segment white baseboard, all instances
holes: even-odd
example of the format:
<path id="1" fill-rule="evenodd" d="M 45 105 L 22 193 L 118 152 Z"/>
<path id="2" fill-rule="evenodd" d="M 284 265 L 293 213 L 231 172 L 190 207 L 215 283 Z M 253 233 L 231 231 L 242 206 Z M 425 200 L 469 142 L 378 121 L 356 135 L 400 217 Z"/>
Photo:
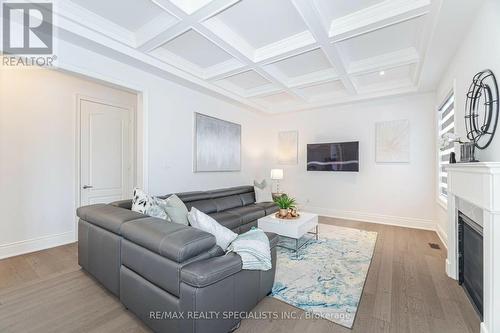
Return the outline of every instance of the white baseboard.
<path id="1" fill-rule="evenodd" d="M 436 230 L 435 230 L 438 236 L 445 247 L 447 248 L 447 242 L 448 238 L 446 232 L 444 231 L 439 223 L 436 223 Z"/>
<path id="2" fill-rule="evenodd" d="M 370 213 L 347 211 L 341 211 L 332 209 L 317 207 L 307 206 L 302 210 L 318 214 L 318 215 L 342 219 L 353 220 L 366 222 L 382 224 L 397 226 L 436 231 L 435 222 L 431 220 L 415 218 L 404 217 L 385 215 Z"/>
<path id="3" fill-rule="evenodd" d="M 2 259 L 19 255 L 42 250 L 75 242 L 75 231 L 70 231 L 64 233 L 52 235 L 45 236 L 27 240 L 20 241 L 12 243 L 0 245 L 0 259 Z"/>

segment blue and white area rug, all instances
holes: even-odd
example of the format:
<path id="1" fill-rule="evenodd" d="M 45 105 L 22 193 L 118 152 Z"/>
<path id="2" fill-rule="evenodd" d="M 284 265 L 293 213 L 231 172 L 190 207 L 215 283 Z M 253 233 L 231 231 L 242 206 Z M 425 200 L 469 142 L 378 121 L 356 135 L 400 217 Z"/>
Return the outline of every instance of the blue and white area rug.
<path id="1" fill-rule="evenodd" d="M 289 304 L 346 327 L 352 328 L 373 254 L 378 233 L 349 228 L 320 224 L 319 229 L 319 240 L 312 240 L 299 251 L 298 255 L 286 249 L 278 248 L 278 252 L 275 283 L 272 292 L 272 296 Z"/>

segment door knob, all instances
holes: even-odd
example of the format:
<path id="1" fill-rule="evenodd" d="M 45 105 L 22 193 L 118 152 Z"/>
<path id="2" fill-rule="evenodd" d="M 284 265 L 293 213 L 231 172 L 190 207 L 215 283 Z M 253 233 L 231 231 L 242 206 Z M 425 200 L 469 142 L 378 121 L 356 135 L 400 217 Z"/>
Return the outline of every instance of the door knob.
<path id="1" fill-rule="evenodd" d="M 89 185 L 85 185 L 84 184 L 83 189 L 89 189 L 94 187 L 90 185 Z"/>

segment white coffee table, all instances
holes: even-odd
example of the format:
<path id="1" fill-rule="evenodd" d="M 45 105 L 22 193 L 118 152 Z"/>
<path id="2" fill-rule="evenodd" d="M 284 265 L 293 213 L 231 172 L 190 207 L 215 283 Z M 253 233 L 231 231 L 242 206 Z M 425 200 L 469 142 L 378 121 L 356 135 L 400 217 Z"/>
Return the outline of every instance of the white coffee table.
<path id="1" fill-rule="evenodd" d="M 299 218 L 291 220 L 285 220 L 277 218 L 274 214 L 269 215 L 262 218 L 258 219 L 258 227 L 266 232 L 272 232 L 284 237 L 295 240 L 295 248 L 291 248 L 283 245 L 284 244 L 277 244 L 280 246 L 296 252 L 305 245 L 308 241 L 299 246 L 299 240 L 308 233 L 315 235 L 315 239 L 318 240 L 318 215 L 316 214 L 304 212 L 300 212 Z M 314 233 L 310 231 L 314 229 Z"/>

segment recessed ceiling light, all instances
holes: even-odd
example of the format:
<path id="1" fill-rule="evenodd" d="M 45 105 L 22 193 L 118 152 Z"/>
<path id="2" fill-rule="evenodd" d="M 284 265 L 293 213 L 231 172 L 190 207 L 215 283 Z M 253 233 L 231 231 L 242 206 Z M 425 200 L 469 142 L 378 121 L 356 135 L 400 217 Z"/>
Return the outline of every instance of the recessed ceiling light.
<path id="1" fill-rule="evenodd" d="M 379 74 L 380 76 L 384 76 L 385 75 L 385 71 L 380 71 Z"/>

